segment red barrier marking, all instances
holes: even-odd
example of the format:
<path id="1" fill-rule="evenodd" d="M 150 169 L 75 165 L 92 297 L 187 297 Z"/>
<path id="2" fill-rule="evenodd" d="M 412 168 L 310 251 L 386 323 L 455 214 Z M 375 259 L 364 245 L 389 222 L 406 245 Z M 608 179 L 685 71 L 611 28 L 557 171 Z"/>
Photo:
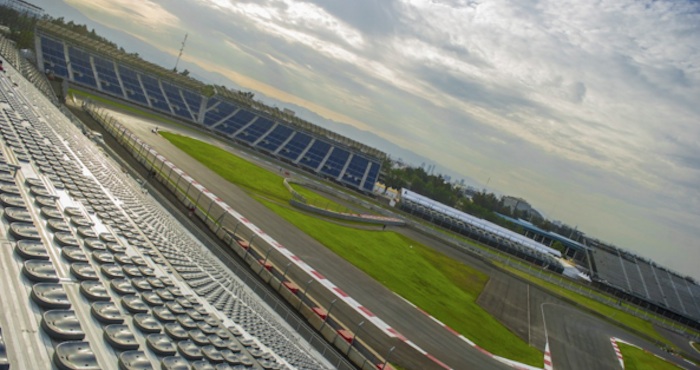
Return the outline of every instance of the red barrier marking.
<path id="1" fill-rule="evenodd" d="M 250 246 L 248 241 L 244 240 L 238 240 L 237 242 L 242 248 L 248 250 Z"/>
<path id="2" fill-rule="evenodd" d="M 459 334 L 457 331 L 446 325 L 443 327 L 456 336 L 460 336 L 460 332 Z"/>
<path id="3" fill-rule="evenodd" d="M 341 289 L 337 287 L 335 287 L 332 289 L 342 297 L 345 298 L 349 297 L 347 293 L 346 293 Z"/>
<path id="4" fill-rule="evenodd" d="M 345 329 L 338 329 L 337 332 L 341 337 L 342 338 L 349 343 L 351 343 L 353 339 L 353 334 L 349 331 Z"/>
<path id="5" fill-rule="evenodd" d="M 312 310 L 315 313 L 321 318 L 324 320 L 327 318 L 328 314 L 327 310 L 324 309 L 320 307 L 313 307 Z"/>
<path id="6" fill-rule="evenodd" d="M 473 347 L 477 349 L 477 350 L 490 357 L 493 357 L 493 354 L 492 354 L 486 350 L 477 345 Z"/>
<path id="7" fill-rule="evenodd" d="M 381 364 L 376 364 L 377 369 L 380 370 L 396 370 L 389 364 L 384 365 L 386 364 L 379 363 Z"/>
<path id="8" fill-rule="evenodd" d="M 363 306 L 359 306 L 358 309 L 365 313 L 368 316 L 373 317 L 375 316 L 370 310 Z"/>
<path id="9" fill-rule="evenodd" d="M 440 366 L 446 369 L 450 369 L 450 367 L 436 358 L 432 355 L 428 353 L 427 352 L 426 357 L 427 357 L 434 362 Z"/>
<path id="10" fill-rule="evenodd" d="M 309 271 L 318 279 L 320 280 L 324 280 L 326 279 L 323 275 L 318 272 L 314 270 Z"/>
<path id="11" fill-rule="evenodd" d="M 297 285 L 292 282 L 288 281 L 284 281 L 286 282 L 283 282 L 283 285 L 292 292 L 292 293 L 297 294 L 300 289 Z"/>
<path id="12" fill-rule="evenodd" d="M 291 259 L 295 261 L 301 261 L 301 260 L 298 256 L 294 255 L 290 256 Z"/>
<path id="13" fill-rule="evenodd" d="M 400 340 L 405 342 L 407 340 L 404 336 L 394 329 L 392 328 L 388 328 L 387 331 L 394 335 L 396 337 Z"/>
<path id="14" fill-rule="evenodd" d="M 259 259 L 258 261 L 266 270 L 271 271 L 272 269 L 272 265 L 271 263 L 266 261 L 263 259 Z"/>

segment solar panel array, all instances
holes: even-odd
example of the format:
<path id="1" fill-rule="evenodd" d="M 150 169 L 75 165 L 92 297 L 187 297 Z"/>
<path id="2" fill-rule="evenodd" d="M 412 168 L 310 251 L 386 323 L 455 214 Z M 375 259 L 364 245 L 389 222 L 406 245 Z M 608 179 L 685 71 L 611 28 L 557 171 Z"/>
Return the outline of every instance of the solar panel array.
<path id="1" fill-rule="evenodd" d="M 592 248 L 592 256 L 596 262 L 598 278 L 609 284 L 622 290 L 688 317 L 700 320 L 700 286 L 687 280 L 680 276 L 645 260 L 639 259 L 626 252 L 614 249 L 609 250 L 600 248 Z"/>
<path id="2" fill-rule="evenodd" d="M 192 89 L 131 66 L 123 65 L 105 56 L 94 53 L 56 37 L 44 34 L 39 31 L 37 51 L 37 57 L 44 69 L 81 86 L 167 114 L 211 130 L 268 154 L 295 164 L 309 171 L 362 191 L 371 192 L 378 178 L 381 166 L 380 160 L 316 134 L 305 132 L 299 128 L 222 96 L 207 97 Z"/>
<path id="3" fill-rule="evenodd" d="M 329 368 L 321 356 L 303 344 L 237 277 L 142 190 L 134 180 L 128 177 L 43 96 L 12 70 L 13 83 L 5 76 L 0 76 L 0 238 L 0 289 L 2 293 L 0 327 L 8 359 L 0 358 L 0 367 L 7 365 L 20 369 L 138 369 L 157 368 L 236 369 Z"/>

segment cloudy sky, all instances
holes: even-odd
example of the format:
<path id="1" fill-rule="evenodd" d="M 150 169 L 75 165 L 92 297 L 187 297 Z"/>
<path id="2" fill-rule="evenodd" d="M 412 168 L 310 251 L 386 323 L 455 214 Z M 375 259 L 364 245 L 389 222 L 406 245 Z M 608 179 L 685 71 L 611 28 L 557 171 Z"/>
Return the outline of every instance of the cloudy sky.
<path id="1" fill-rule="evenodd" d="M 86 23 L 127 49 L 171 68 L 185 32 L 189 36 L 181 65 L 217 84 L 234 84 L 281 101 L 308 109 L 323 117 L 372 132 L 434 161 L 450 171 L 486 183 L 492 191 L 524 197 L 549 217 L 577 226 L 588 234 L 619 245 L 700 280 L 700 4 L 696 1 L 631 1 L 405 0 L 267 0 L 245 1 L 223 0 L 42 0 L 33 2 L 53 14 Z"/>

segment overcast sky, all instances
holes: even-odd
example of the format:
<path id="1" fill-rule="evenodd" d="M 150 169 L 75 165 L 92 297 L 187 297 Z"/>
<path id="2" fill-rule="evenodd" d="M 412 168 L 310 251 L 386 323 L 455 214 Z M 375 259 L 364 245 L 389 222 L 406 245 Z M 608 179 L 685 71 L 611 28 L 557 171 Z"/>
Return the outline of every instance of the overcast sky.
<path id="1" fill-rule="evenodd" d="M 696 1 L 576 1 L 350 0 L 258 0 L 254 1 L 202 0 L 157 1 L 141 0 L 34 0 L 51 14 L 88 23 L 129 51 L 142 46 L 117 30 L 155 48 L 144 56 L 171 69 L 185 32 L 189 36 L 181 64 L 196 73 L 217 72 L 242 87 L 309 109 L 324 117 L 370 131 L 430 159 L 452 171 L 477 180 L 499 193 L 523 197 L 551 218 L 575 225 L 590 235 L 651 258 L 678 271 L 700 279 L 700 43 L 700 4 Z M 227 85 L 228 81 L 209 81 Z"/>

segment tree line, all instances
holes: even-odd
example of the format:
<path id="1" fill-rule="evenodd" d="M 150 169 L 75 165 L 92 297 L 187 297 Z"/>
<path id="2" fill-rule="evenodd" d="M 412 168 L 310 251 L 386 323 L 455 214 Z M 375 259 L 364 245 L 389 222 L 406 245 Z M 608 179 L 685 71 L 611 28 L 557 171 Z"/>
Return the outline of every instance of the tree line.
<path id="1" fill-rule="evenodd" d="M 402 166 L 397 166 L 389 159 L 382 165 L 385 169 L 384 184 L 390 188 L 397 189 L 405 188 L 471 215 L 481 218 L 520 233 L 524 232 L 521 227 L 499 216 L 498 214 L 527 220 L 536 226 L 544 230 L 554 232 L 566 237 L 578 238 L 582 233 L 568 225 L 548 220 L 540 215 L 505 206 L 504 197 L 485 190 L 468 192 L 464 189 L 449 182 L 440 174 L 435 175 L 429 174 L 422 167 Z"/>

